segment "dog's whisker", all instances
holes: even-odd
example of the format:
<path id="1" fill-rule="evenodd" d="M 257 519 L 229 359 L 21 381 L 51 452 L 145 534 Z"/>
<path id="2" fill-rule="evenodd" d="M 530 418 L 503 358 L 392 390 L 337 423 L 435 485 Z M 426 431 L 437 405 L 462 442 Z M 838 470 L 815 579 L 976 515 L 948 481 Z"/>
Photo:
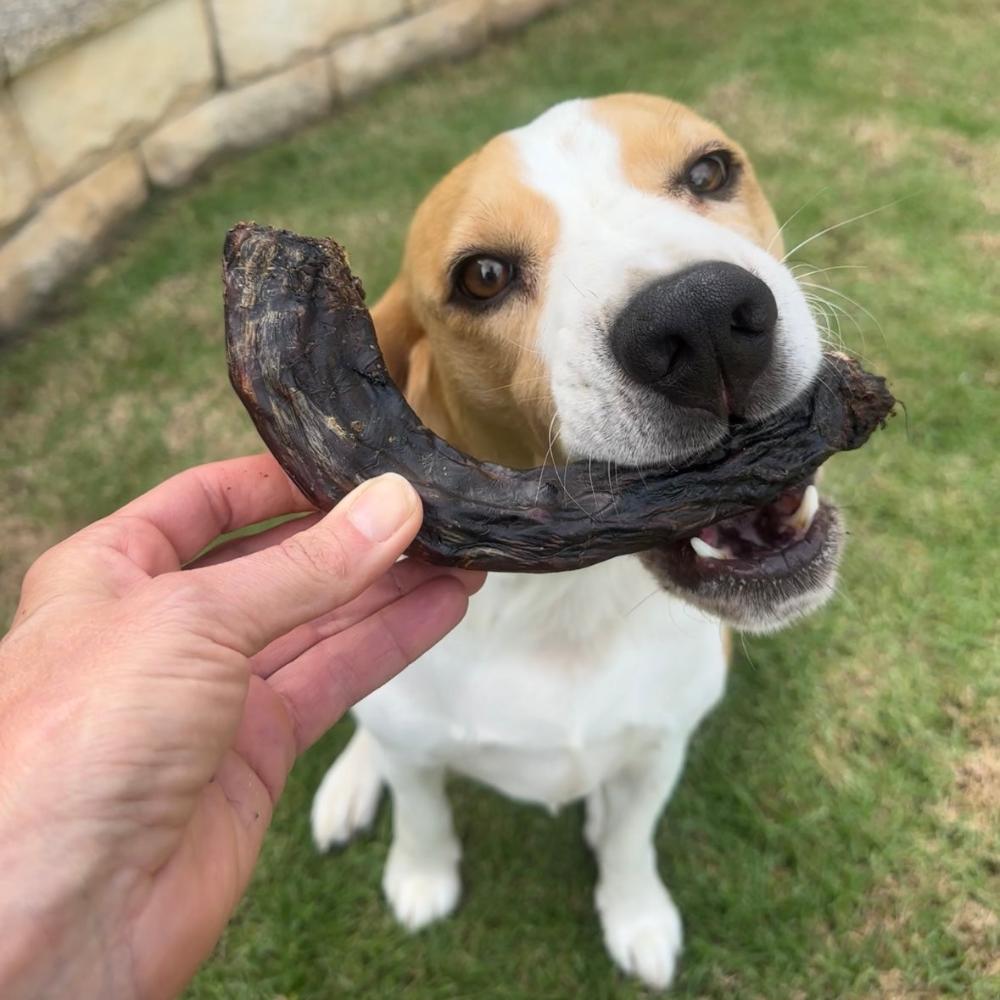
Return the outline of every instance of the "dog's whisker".
<path id="1" fill-rule="evenodd" d="M 590 516 L 589 512 L 584 508 L 568 489 L 567 483 L 568 479 L 560 476 L 558 466 L 554 459 L 554 445 L 557 434 L 553 435 L 553 429 L 559 414 L 555 412 L 549 426 L 548 447 L 540 469 L 538 489 L 536 493 L 536 501 L 540 491 L 544 470 L 547 466 L 551 468 L 565 495 L 584 513 Z M 551 458 L 553 460 L 550 466 L 547 461 Z M 566 462 L 566 468 L 568 472 L 569 461 Z"/>
<path id="2" fill-rule="evenodd" d="M 543 358 L 543 352 L 531 347 L 524 343 L 519 342 L 511 338 L 498 334 L 493 334 L 497 339 L 509 344 L 514 347 L 520 352 L 527 352 Z"/>
<path id="3" fill-rule="evenodd" d="M 588 477 L 591 490 L 591 494 L 596 508 L 597 492 L 594 483 L 592 469 L 593 463 L 593 459 L 591 456 L 588 460 Z"/>
<path id="4" fill-rule="evenodd" d="M 833 308 L 831 303 L 819 296 L 813 295 L 805 295 L 806 299 L 810 306 L 820 312 L 826 321 L 826 328 L 828 332 L 832 334 L 832 325 L 836 325 L 836 333 L 839 340 L 843 342 L 843 332 L 837 310 Z"/>
<path id="5" fill-rule="evenodd" d="M 833 330 L 830 311 L 822 304 L 807 294 L 805 297 L 821 335 L 826 333 L 830 339 L 827 343 L 832 343 L 839 348 L 843 346 L 843 335 L 838 321 L 836 335 Z"/>
<path id="6" fill-rule="evenodd" d="M 564 473 L 563 488 L 566 495 L 574 505 L 578 507 L 589 518 L 594 519 L 593 514 L 584 507 L 577 497 L 570 493 L 566 484 L 569 481 L 568 472 L 571 460 L 568 456 L 564 468 Z"/>
<path id="7" fill-rule="evenodd" d="M 597 300 L 597 294 L 592 290 L 587 290 L 586 292 L 580 289 L 578 285 L 568 275 L 563 277 L 574 289 L 581 297 L 588 296 Z"/>
<path id="8" fill-rule="evenodd" d="M 838 349 L 847 350 L 846 341 L 843 335 L 839 318 L 839 314 L 846 316 L 854 325 L 858 331 L 862 344 L 862 352 L 852 348 L 853 353 L 861 360 L 867 363 L 868 359 L 863 351 L 867 351 L 866 335 L 863 327 L 852 313 L 848 310 L 836 303 L 807 292 L 805 296 L 811 307 L 822 313 L 827 319 L 826 325 L 821 327 L 821 331 L 833 335 L 833 332 L 829 324 L 829 319 L 831 315 L 835 318 L 839 342 L 835 345 Z M 828 310 L 827 305 L 832 312 Z"/>
<path id="9" fill-rule="evenodd" d="M 745 633 L 739 632 L 742 650 L 744 655 L 750 666 L 756 673 L 759 669 L 750 652 L 747 642 Z"/>
<path id="10" fill-rule="evenodd" d="M 785 220 L 774 234 L 764 250 L 769 252 L 774 243 L 780 236 L 783 231 L 801 212 L 825 192 L 829 189 L 829 185 L 824 185 L 804 202 Z"/>
<path id="11" fill-rule="evenodd" d="M 554 413 L 551 419 L 548 430 L 548 447 L 539 469 L 539 478 L 536 493 L 536 502 L 538 501 L 542 485 L 544 473 L 548 459 L 553 453 L 553 445 L 554 441 L 553 434 L 553 429 L 559 413 Z"/>
<path id="12" fill-rule="evenodd" d="M 486 393 L 491 393 L 498 392 L 515 387 L 520 384 L 530 382 L 535 382 L 549 378 L 548 373 L 535 376 L 526 376 L 517 380 L 501 385 L 488 388 L 482 391 Z"/>
<path id="13" fill-rule="evenodd" d="M 626 612 L 623 617 L 628 618 L 651 598 L 662 591 L 662 587 L 657 586 L 648 594 L 641 599 Z"/>
<path id="14" fill-rule="evenodd" d="M 537 396 L 532 396 L 518 397 L 518 402 L 522 403 L 551 402 L 551 396 L 547 394 Z"/>
<path id="15" fill-rule="evenodd" d="M 868 348 L 867 338 L 864 329 L 855 316 L 850 311 L 839 305 L 826 299 L 822 299 L 831 310 L 833 316 L 837 317 L 837 331 L 840 336 L 840 350 L 846 350 L 847 346 L 840 324 L 839 314 L 846 316 L 854 325 L 861 339 L 861 350 L 852 349 L 854 354 L 863 361 L 867 360 L 864 353 Z M 822 308 L 827 316 L 831 315 L 825 308 L 818 305 L 815 298 L 809 298 L 814 293 L 807 293 L 806 299 L 818 308 Z M 831 332 L 828 325 L 827 330 Z"/>
<path id="16" fill-rule="evenodd" d="M 842 292 L 838 290 L 822 284 L 809 282 L 799 282 L 830 293 L 838 296 L 849 303 L 860 311 L 874 323 L 882 336 L 885 340 L 885 332 L 880 322 L 874 314 L 854 299 Z"/>
<path id="17" fill-rule="evenodd" d="M 868 269 L 868 265 L 856 264 L 848 264 L 819 267 L 807 264 L 795 264 L 790 269 L 795 273 L 795 267 L 810 266 L 814 268 L 801 274 L 794 274 L 797 280 L 801 281 L 802 279 L 826 272 L 844 269 Z"/>
<path id="18" fill-rule="evenodd" d="M 863 342 L 865 336 L 863 328 L 855 316 L 848 310 L 838 303 L 829 300 L 818 295 L 815 295 L 815 300 L 823 303 L 833 311 L 833 315 L 838 317 L 837 321 L 838 329 L 840 328 L 839 316 L 843 316 L 852 322 L 860 335 Z"/>
<path id="19" fill-rule="evenodd" d="M 619 509 L 618 498 L 614 484 L 612 480 L 612 462 L 609 458 L 607 462 L 607 469 L 608 489 L 617 512 Z"/>
<path id="20" fill-rule="evenodd" d="M 875 214 L 893 207 L 916 195 L 908 195 L 894 201 L 825 228 L 802 241 L 784 255 L 782 262 L 786 261 L 798 250 L 827 234 Z"/>

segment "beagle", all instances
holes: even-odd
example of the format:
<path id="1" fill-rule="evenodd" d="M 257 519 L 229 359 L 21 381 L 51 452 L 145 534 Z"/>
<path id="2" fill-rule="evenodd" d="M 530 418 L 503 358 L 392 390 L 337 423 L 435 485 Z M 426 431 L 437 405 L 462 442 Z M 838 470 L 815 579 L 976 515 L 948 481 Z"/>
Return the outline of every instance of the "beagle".
<path id="1" fill-rule="evenodd" d="M 744 151 L 715 126 L 681 105 L 652 95 L 623 94 L 559 104 L 524 127 L 499 135 L 449 173 L 426 197 L 412 223 L 399 275 L 372 312 L 390 371 L 425 424 L 455 445 L 483 459 L 524 467 L 582 458 L 604 466 L 673 463 L 720 440 L 733 420 L 758 420 L 787 404 L 814 379 L 821 357 L 820 336 L 802 292 L 782 261 L 781 232 Z M 753 514 L 722 522 L 648 557 L 621 557 L 585 570 L 547 576 L 493 574 L 458 628 L 410 668 L 356 707 L 358 729 L 315 793 L 312 832 L 320 849 L 343 843 L 371 822 L 384 784 L 394 803 L 394 832 L 382 886 L 397 919 L 413 931 L 449 914 L 460 899 L 459 848 L 444 790 L 447 771 L 473 777 L 512 797 L 551 807 L 585 799 L 585 836 L 597 861 L 596 905 L 608 953 L 621 968 L 655 989 L 670 984 L 682 942 L 681 918 L 658 873 L 652 834 L 680 774 L 689 738 L 725 690 L 728 624 L 750 631 L 772 630 L 818 607 L 832 592 L 843 534 L 836 510 L 806 483 Z"/>

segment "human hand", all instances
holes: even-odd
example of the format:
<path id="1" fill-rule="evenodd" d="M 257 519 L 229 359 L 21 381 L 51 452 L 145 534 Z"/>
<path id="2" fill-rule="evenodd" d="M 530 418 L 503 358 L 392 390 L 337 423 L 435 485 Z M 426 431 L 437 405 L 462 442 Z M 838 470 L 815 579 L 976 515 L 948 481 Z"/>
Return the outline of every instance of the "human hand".
<path id="1" fill-rule="evenodd" d="M 0 992 L 5 998 L 50 996 L 159 997 L 178 993 L 210 951 L 249 881 L 273 810 L 295 758 L 356 702 L 412 661 L 458 623 L 483 575 L 396 561 L 419 529 L 422 508 L 414 489 L 394 475 L 367 482 L 324 517 L 315 513 L 195 557 L 220 534 L 276 516 L 312 509 L 269 456 L 210 464 L 182 473 L 45 553 L 28 571 L 11 631 L 0 643 L 0 938 Z"/>

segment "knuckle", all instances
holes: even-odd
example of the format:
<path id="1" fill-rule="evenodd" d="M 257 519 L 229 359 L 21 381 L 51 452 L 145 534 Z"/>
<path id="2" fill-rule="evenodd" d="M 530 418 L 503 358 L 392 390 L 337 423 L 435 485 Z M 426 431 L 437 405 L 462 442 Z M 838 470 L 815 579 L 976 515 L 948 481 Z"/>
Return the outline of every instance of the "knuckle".
<path id="1" fill-rule="evenodd" d="M 50 574 L 53 564 L 51 550 L 41 555 L 29 565 L 23 577 L 22 584 L 22 593 L 28 594 L 43 584 Z"/>
<path id="2" fill-rule="evenodd" d="M 324 580 L 345 578 L 350 574 L 351 560 L 343 542 L 334 534 L 328 532 L 320 536 L 316 533 L 307 531 L 286 540 L 281 544 L 286 556 L 297 570 Z"/>
<path id="3" fill-rule="evenodd" d="M 62 575 L 65 568 L 72 560 L 72 553 L 67 551 L 68 542 L 62 542 L 41 553 L 28 567 L 22 579 L 21 590 L 22 596 L 26 597 L 47 589 Z"/>

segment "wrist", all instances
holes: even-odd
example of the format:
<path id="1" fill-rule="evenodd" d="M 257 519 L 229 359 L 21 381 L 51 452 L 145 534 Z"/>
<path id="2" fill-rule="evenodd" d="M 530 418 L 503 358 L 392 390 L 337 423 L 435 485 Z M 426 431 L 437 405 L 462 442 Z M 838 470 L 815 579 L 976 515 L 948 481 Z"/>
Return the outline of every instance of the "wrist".
<path id="1" fill-rule="evenodd" d="M 0 993 L 4 1000 L 32 1000 L 40 996 L 127 997 L 134 995 L 123 972 L 129 970 L 127 950 L 122 936 L 124 907 L 113 905 L 116 893 L 112 883 L 97 890 L 92 886 L 73 887 L 65 880 L 60 878 L 61 894 L 51 890 L 48 874 L 5 868 L 0 850 L 0 871 L 8 872 L 0 882 Z"/>
<path id="2" fill-rule="evenodd" d="M 48 817 L 16 810 L 12 803 L 25 801 L 0 783 L 0 928 L 0 996 L 6 998 L 50 996 L 127 996 L 127 991 L 103 990 L 104 969 L 112 968 L 108 946 L 114 938 L 113 928 L 122 924 L 115 916 L 123 912 L 120 874 L 116 878 L 84 830 L 53 810 Z M 93 989 L 80 987 L 92 983 Z"/>

